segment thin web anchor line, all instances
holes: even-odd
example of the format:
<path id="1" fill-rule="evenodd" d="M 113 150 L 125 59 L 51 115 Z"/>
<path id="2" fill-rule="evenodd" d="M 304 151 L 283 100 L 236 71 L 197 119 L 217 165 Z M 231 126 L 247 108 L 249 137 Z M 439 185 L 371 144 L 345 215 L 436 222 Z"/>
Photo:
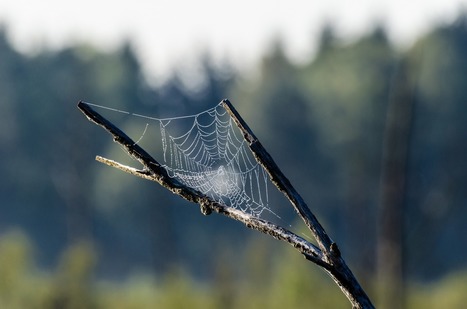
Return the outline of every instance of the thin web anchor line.
<path id="1" fill-rule="evenodd" d="M 166 121 L 182 119 L 193 118 L 215 109 L 219 106 L 221 106 L 221 103 L 220 103 L 213 107 L 209 109 L 196 114 L 181 116 L 163 118 L 159 118 L 140 114 L 136 113 L 132 113 L 127 111 L 122 110 L 101 105 L 96 104 L 83 101 L 83 103 L 84 103 L 91 106 L 116 112 L 133 116 L 151 120 L 160 121 Z"/>

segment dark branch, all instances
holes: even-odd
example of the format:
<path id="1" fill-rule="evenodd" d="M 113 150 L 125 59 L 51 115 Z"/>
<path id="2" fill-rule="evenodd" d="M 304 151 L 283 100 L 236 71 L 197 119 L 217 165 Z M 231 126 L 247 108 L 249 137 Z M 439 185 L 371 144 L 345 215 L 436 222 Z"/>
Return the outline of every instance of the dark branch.
<path id="1" fill-rule="evenodd" d="M 325 259 L 324 267 L 339 286 L 343 292 L 349 299 L 355 308 L 374 308 L 368 297 L 342 258 L 340 252 L 336 243 L 332 241 L 302 198 L 279 168 L 271 156 L 262 145 L 247 124 L 233 106 L 227 99 L 222 101 L 224 107 L 242 132 L 244 137 L 256 159 L 264 168 L 269 175 L 272 182 L 289 200 L 294 208 L 310 230 L 324 255 Z M 330 268 L 325 266 L 331 265 Z"/>
<path id="2" fill-rule="evenodd" d="M 272 223 L 219 203 L 200 192 L 182 184 L 174 178 L 169 177 L 165 169 L 151 156 L 128 136 L 84 102 L 80 101 L 77 106 L 86 116 L 92 122 L 102 127 L 111 134 L 116 142 L 123 146 L 126 151 L 143 165 L 144 169 L 139 170 L 99 156 L 95 157 L 97 161 L 139 177 L 157 182 L 162 186 L 174 193 L 189 201 L 200 205 L 204 214 L 208 214 L 213 211 L 227 216 L 243 223 L 248 227 L 270 235 L 277 239 L 288 242 L 308 258 L 318 264 L 322 264 L 324 259 L 320 250 L 314 245 L 290 231 Z"/>
<path id="3" fill-rule="evenodd" d="M 224 107 L 242 132 L 244 137 L 256 159 L 264 168 L 269 175 L 272 182 L 287 197 L 307 226 L 312 232 L 321 250 L 327 254 L 331 252 L 330 248 L 333 243 L 326 233 L 324 229 L 310 210 L 302 198 L 288 180 L 271 157 L 233 106 L 227 99 L 222 101 Z"/>
<path id="4" fill-rule="evenodd" d="M 169 177 L 166 170 L 150 155 L 123 132 L 109 121 L 96 112 L 85 102 L 79 101 L 78 107 L 90 121 L 102 127 L 111 134 L 116 142 L 123 146 L 126 151 L 143 165 L 143 170 L 139 170 L 102 157 L 95 157 L 98 161 L 136 176 L 154 181 L 176 194 L 189 201 L 199 204 L 203 214 L 209 214 L 213 211 L 244 223 L 249 228 L 254 229 L 289 243 L 308 259 L 326 270 L 350 301 L 354 308 L 374 308 L 369 299 L 341 257 L 338 247 L 328 236 L 316 218 L 303 200 L 280 170 L 271 157 L 229 101 L 224 99 L 223 104 L 242 132 L 257 161 L 265 168 L 274 184 L 284 193 L 312 232 L 318 244 L 319 248 L 292 232 L 280 226 L 219 203 L 198 191 L 184 185 L 175 179 Z"/>

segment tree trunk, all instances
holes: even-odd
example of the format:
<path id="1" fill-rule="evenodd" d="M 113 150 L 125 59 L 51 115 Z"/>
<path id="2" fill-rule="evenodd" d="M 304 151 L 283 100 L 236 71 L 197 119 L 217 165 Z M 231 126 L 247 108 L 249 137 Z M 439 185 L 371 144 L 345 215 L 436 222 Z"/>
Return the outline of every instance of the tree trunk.
<path id="1" fill-rule="evenodd" d="M 377 248 L 377 270 L 378 282 L 380 289 L 378 297 L 379 308 L 404 308 L 404 251 L 403 247 L 404 215 L 406 192 L 407 165 L 412 126 L 412 112 L 414 103 L 412 86 L 408 74 L 407 64 L 402 60 L 394 77 L 392 93 L 389 99 L 383 148 L 381 183 L 381 195 L 379 209 L 379 226 Z"/>

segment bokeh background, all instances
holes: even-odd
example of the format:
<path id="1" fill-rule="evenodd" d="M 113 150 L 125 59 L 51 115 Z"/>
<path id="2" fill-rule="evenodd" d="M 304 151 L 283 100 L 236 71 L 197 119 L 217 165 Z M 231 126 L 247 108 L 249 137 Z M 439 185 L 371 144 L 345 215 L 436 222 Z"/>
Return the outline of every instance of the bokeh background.
<path id="1" fill-rule="evenodd" d="M 81 1 L 75 4 L 50 0 L 40 2 L 0 0 L 0 308 L 318 308 L 346 308 L 351 306 L 331 279 L 288 246 L 215 214 L 204 217 L 196 205 L 186 203 L 158 186 L 94 162 L 95 154 L 121 160 L 128 159 L 104 131 L 88 122 L 76 108 L 78 99 L 156 117 L 184 115 L 204 110 L 229 97 L 339 246 L 342 254 L 376 305 L 381 308 L 463 308 L 467 302 L 467 56 L 467 12 L 464 1 L 333 1 L 320 4 L 292 0 L 280 4 L 269 1 L 185 1 L 134 1 L 123 4 L 106 1 Z M 122 128 L 138 131 L 134 118 L 121 119 Z M 300 230 L 296 216 L 285 215 L 286 223 Z"/>

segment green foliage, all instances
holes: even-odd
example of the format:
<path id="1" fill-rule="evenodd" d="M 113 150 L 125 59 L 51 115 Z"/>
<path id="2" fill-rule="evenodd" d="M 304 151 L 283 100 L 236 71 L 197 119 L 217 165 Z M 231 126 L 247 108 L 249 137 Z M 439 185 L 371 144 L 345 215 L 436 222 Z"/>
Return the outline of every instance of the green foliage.
<path id="1" fill-rule="evenodd" d="M 326 274 L 307 261 L 294 250 L 260 238 L 253 239 L 248 245 L 249 249 L 241 259 L 234 260 L 227 255 L 220 259 L 216 268 L 219 274 L 213 283 L 202 282 L 193 278 L 189 273 L 173 268 L 166 276 L 161 277 L 150 274 L 136 274 L 118 282 L 98 279 L 91 274 L 97 259 L 95 251 L 89 243 L 78 243 L 63 252 L 59 265 L 56 270 L 47 274 L 38 270 L 34 261 L 32 244 L 24 234 L 14 231 L 0 237 L 0 306 L 5 309 L 36 308 L 60 308 L 64 309 L 87 308 L 137 309 L 144 308 L 155 308 L 178 309 L 184 308 L 203 309 L 225 308 L 230 309 L 269 308 L 273 309 L 290 308 L 348 308 L 348 302 L 340 291 Z M 450 275 L 437 283 L 425 284 L 410 284 L 406 295 L 408 308 L 464 308 L 467 301 L 464 289 L 467 279 L 467 271 Z M 274 261 L 269 263 L 267 257 L 274 251 Z"/>
<path id="2" fill-rule="evenodd" d="M 160 282 L 146 275 L 137 275 L 130 278 L 122 284 L 117 284 L 113 282 L 102 283 L 98 285 L 97 291 L 99 291 L 99 308 L 115 308 L 119 309 L 146 308 L 170 308 L 177 309 L 190 308 L 199 309 L 204 308 L 208 309 L 213 308 L 214 301 L 208 290 L 188 276 L 179 271 L 175 271 L 171 273 Z"/>
<path id="3" fill-rule="evenodd" d="M 96 308 L 95 298 L 92 279 L 94 265 L 96 260 L 94 251 L 89 243 L 77 243 L 63 253 L 55 275 L 53 281 L 53 287 L 49 296 L 48 302 L 48 306 L 52 308 L 67 308 L 71 309 L 88 308 Z"/>
<path id="4" fill-rule="evenodd" d="M 40 276 L 36 273 L 32 276 L 34 269 L 32 257 L 32 249 L 29 240 L 21 233 L 17 231 L 13 231 L 0 237 L 0 308 L 6 308 L 17 309 L 26 307 L 35 308 L 34 306 L 41 298 L 44 291 L 44 286 Z"/>
<path id="5" fill-rule="evenodd" d="M 296 308 L 308 308 L 311 303 L 316 308 L 335 308 L 346 304 L 346 300 L 329 278 L 314 267 L 292 249 L 276 251 L 275 263 L 269 264 L 267 258 L 272 248 L 260 238 L 251 242 L 244 258 L 239 261 L 228 259 L 219 261 L 218 271 L 232 274 L 214 284 L 200 283 L 181 270 L 175 268 L 160 280 L 147 275 L 135 275 L 122 282 L 95 280 L 92 275 L 93 266 L 97 260 L 93 247 L 86 243 L 79 243 L 68 249 L 63 253 L 56 271 L 48 275 L 40 274 L 34 266 L 29 242 L 25 236 L 12 232 L 0 240 L 1 281 L 0 290 L 1 308 L 63 308 L 67 309 L 84 308 L 115 308 L 119 309 L 142 308 L 170 308 L 175 309 L 188 308 L 256 308 L 260 307 L 277 308 L 291 307 Z M 243 275 L 240 282 L 232 272 L 237 268 L 241 269 Z"/>
<path id="6" fill-rule="evenodd" d="M 274 277 L 273 283 L 269 292 L 271 302 L 269 308 L 282 308 L 286 307 L 297 308 L 309 308 L 310 304 L 315 308 L 343 308 L 348 306 L 348 301 L 330 278 L 319 269 L 314 267 L 300 256 L 291 250 L 288 255 L 280 262 L 281 266 L 274 269 L 277 273 Z"/>
<path id="7" fill-rule="evenodd" d="M 467 295 L 465 292 L 465 287 L 467 284 L 467 273 L 465 270 L 447 276 L 447 277 L 435 283 L 429 284 L 415 284 L 409 288 L 408 308 L 425 308 L 429 309 L 433 308 L 449 308 L 458 309 L 465 308 L 465 304 L 467 303 Z"/>

